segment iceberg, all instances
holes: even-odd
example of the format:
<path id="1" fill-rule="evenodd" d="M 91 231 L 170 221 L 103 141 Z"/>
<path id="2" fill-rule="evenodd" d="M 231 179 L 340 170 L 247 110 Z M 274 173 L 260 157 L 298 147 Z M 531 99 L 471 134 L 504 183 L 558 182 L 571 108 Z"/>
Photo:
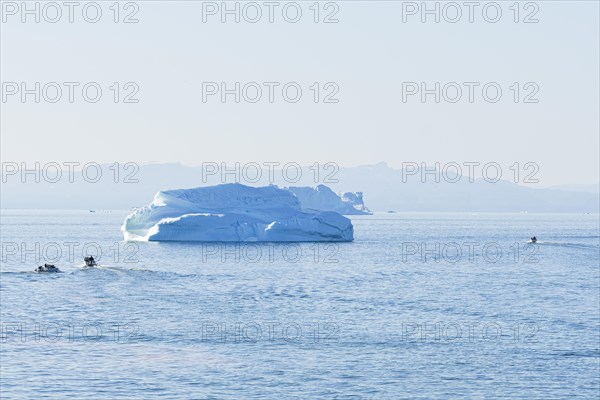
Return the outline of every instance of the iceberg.
<path id="1" fill-rule="evenodd" d="M 306 210 L 301 208 L 301 202 L 291 191 L 274 186 L 252 187 L 236 183 L 232 183 L 206 187 L 161 191 L 156 194 L 152 203 L 145 207 L 137 209 L 127 216 L 121 228 L 126 241 L 192 241 L 215 242 L 255 242 L 259 241 L 278 242 L 333 242 L 353 240 L 353 226 L 349 219 L 333 211 Z"/>
<path id="2" fill-rule="evenodd" d="M 303 210 L 333 211 L 345 215 L 372 215 L 372 213 L 364 204 L 362 192 L 347 192 L 339 195 L 325 185 L 319 185 L 315 188 L 307 187 L 289 187 L 288 190 L 295 194 L 300 201 Z"/>

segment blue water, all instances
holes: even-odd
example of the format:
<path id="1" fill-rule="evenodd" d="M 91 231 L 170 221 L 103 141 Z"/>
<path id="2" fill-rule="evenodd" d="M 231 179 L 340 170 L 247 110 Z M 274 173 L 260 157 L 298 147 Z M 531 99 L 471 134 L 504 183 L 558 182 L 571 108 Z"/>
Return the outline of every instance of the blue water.
<path id="1" fill-rule="evenodd" d="M 110 399 L 133 398 L 357 398 L 514 398 L 533 399 L 598 398 L 600 383 L 600 240 L 598 215 L 475 214 L 382 214 L 354 217 L 355 242 L 332 246 L 309 244 L 283 246 L 279 244 L 242 247 L 178 243 L 123 244 L 119 228 L 127 212 L 33 211 L 2 211 L 2 256 L 0 288 L 2 333 L 0 381 L 2 398 L 79 398 Z M 99 268 L 81 269 L 83 256 L 102 250 Z M 64 271 L 58 274 L 31 273 L 46 258 Z M 534 234 L 541 240 L 537 246 L 525 243 Z"/>

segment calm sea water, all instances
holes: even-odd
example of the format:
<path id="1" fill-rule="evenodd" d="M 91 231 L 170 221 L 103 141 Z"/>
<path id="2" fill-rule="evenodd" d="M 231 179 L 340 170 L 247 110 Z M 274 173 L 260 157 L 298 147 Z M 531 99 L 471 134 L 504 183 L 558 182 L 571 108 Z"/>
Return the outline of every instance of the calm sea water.
<path id="1" fill-rule="evenodd" d="M 2 398 L 82 398 L 107 399 L 163 397 L 173 399 L 204 398 L 394 398 L 598 398 L 600 386 L 600 243 L 598 215 L 473 214 L 381 214 L 352 218 L 355 228 L 355 242 L 335 245 L 313 244 L 292 245 L 268 244 L 243 246 L 178 243 L 123 243 L 119 228 L 127 212 L 29 211 L 2 211 L 2 256 L 0 288 L 2 333 L 0 381 Z M 64 271 L 59 274 L 35 274 L 33 268 L 48 260 Z M 83 256 L 101 251 L 100 268 L 83 269 Z M 525 243 L 534 233 L 541 242 L 535 245 Z"/>

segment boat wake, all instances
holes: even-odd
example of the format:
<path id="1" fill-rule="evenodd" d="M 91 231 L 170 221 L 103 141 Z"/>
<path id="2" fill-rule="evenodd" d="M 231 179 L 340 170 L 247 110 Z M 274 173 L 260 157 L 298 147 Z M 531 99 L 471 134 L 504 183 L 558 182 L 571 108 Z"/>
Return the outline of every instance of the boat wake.
<path id="1" fill-rule="evenodd" d="M 561 242 L 545 241 L 541 241 L 533 242 L 530 240 L 525 243 L 532 245 L 537 245 L 557 247 L 575 248 L 588 249 L 596 249 L 600 248 L 600 244 L 593 245 L 589 244 L 577 243 Z"/>

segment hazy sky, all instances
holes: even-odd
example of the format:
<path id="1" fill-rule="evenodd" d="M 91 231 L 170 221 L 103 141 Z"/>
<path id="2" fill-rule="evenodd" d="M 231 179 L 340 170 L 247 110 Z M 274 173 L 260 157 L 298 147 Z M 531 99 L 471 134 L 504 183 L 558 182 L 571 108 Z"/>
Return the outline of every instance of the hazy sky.
<path id="1" fill-rule="evenodd" d="M 220 13 L 210 14 L 222 3 L 145 1 L 126 6 L 121 2 L 117 24 L 111 2 L 99 2 L 103 14 L 97 23 L 86 22 L 82 15 L 83 1 L 73 12 L 74 23 L 69 23 L 68 8 L 62 5 L 60 21 L 51 24 L 43 19 L 54 19 L 57 11 L 48 6 L 37 24 L 31 14 L 23 24 L 20 2 L 3 2 L 1 37 L 1 78 L 3 85 L 1 119 L 1 161 L 89 161 L 178 162 L 194 165 L 204 162 L 293 161 L 305 164 L 334 161 L 346 167 L 383 161 L 396 168 L 404 162 L 494 161 L 503 164 L 537 162 L 541 184 L 592 183 L 599 181 L 599 7 L 596 1 L 542 1 L 520 4 L 517 16 L 511 2 L 499 2 L 502 15 L 496 24 L 485 20 L 481 1 L 469 23 L 469 9 L 460 1 L 462 16 L 455 24 L 456 8 L 440 3 L 440 23 L 434 22 L 434 15 L 411 14 L 419 3 L 348 1 L 320 2 L 317 24 L 313 2 L 298 2 L 303 13 L 297 24 L 285 21 L 282 9 L 286 6 L 288 20 L 295 19 L 296 6 L 281 1 L 274 8 L 274 22 L 269 24 L 269 7 L 258 1 L 263 17 L 255 24 L 244 20 L 256 18 L 256 7 L 239 3 L 241 19 L 237 24 L 231 14 L 223 24 Z M 219 94 L 210 96 L 203 103 L 203 82 L 225 82 L 228 89 L 257 81 L 263 94 L 255 104 L 256 86 L 251 84 L 238 104 L 231 93 L 223 104 Z M 420 95 L 402 96 L 424 82 L 429 89 L 457 81 L 463 97 L 454 104 L 456 85 L 450 84 L 438 104 L 431 93 L 422 103 Z M 98 103 L 90 103 L 82 97 L 82 86 L 95 81 L 103 91 Z M 40 81 L 40 103 L 36 103 L 32 93 L 21 99 L 21 82 L 31 89 Z M 498 102 L 485 101 L 481 88 L 488 83 L 490 101 L 497 86 L 503 90 Z M 288 83 L 289 100 L 299 85 L 303 96 L 295 103 L 284 99 L 281 88 Z M 73 101 L 69 103 L 69 89 L 63 82 L 76 82 Z M 137 103 L 122 102 L 138 86 Z M 58 82 L 63 93 L 56 103 L 48 102 L 58 96 L 51 82 Z M 496 8 L 488 5 L 486 18 L 494 20 Z M 463 82 L 473 82 L 473 103 L 469 102 L 469 89 Z M 269 88 L 263 82 L 273 82 L 273 103 L 269 102 Z M 122 23 L 131 12 L 139 23 Z M 335 104 L 323 100 L 337 90 Z M 87 17 L 93 20 L 96 9 L 87 7 Z M 328 14 L 338 23 L 322 23 Z M 320 90 L 315 104 L 315 81 Z M 204 94 L 216 87 L 204 85 Z M 118 103 L 113 100 L 118 85 Z M 538 23 L 523 23 L 527 18 Z"/>

